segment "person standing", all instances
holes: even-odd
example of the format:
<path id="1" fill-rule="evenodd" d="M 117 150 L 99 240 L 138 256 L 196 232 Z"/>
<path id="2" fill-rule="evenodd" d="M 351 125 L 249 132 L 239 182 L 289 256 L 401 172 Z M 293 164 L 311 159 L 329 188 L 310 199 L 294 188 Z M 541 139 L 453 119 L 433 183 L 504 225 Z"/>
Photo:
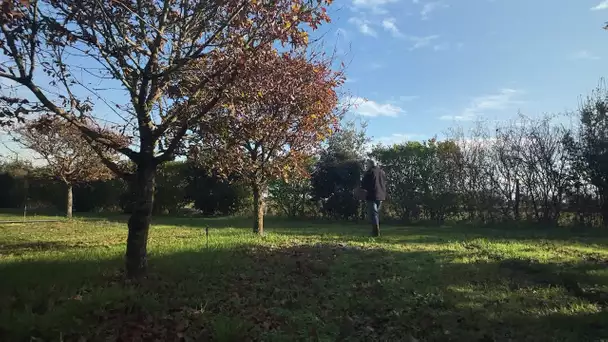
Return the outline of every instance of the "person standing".
<path id="1" fill-rule="evenodd" d="M 386 174 L 373 160 L 369 159 L 366 162 L 366 170 L 361 183 L 361 188 L 366 191 L 366 198 L 368 214 L 372 224 L 372 236 L 380 236 L 379 217 L 379 212 L 382 202 L 386 200 Z"/>

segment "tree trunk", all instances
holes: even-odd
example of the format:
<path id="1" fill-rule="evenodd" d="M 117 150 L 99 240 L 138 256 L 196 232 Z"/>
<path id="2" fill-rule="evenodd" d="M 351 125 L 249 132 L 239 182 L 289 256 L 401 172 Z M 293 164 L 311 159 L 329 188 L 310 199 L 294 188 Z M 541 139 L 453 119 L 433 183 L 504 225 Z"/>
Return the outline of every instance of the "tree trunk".
<path id="1" fill-rule="evenodd" d="M 67 184 L 67 194 L 66 217 L 70 219 L 72 218 L 73 214 L 73 188 L 72 184 Z"/>
<path id="2" fill-rule="evenodd" d="M 601 212 L 602 218 L 602 225 L 604 228 L 608 228 L 608 198 L 605 197 L 607 196 L 602 196 Z"/>
<path id="3" fill-rule="evenodd" d="M 127 277 L 132 278 L 137 278 L 145 274 L 147 266 L 147 249 L 148 233 L 152 214 L 155 186 L 155 179 L 157 167 L 156 163 L 152 161 L 147 161 L 138 163 L 136 173 L 130 184 L 134 195 L 131 215 L 128 221 L 128 232 L 126 256 L 126 267 Z"/>
<path id="4" fill-rule="evenodd" d="M 514 216 L 515 220 L 519 222 L 521 218 L 520 213 L 520 205 L 521 197 L 519 180 L 516 180 L 515 193 L 514 213 Z"/>
<path id="5" fill-rule="evenodd" d="M 254 184 L 252 188 L 253 192 L 254 208 L 254 223 L 253 230 L 254 234 L 263 235 L 264 233 L 264 209 L 265 203 L 262 192 L 262 188 L 260 185 Z"/>

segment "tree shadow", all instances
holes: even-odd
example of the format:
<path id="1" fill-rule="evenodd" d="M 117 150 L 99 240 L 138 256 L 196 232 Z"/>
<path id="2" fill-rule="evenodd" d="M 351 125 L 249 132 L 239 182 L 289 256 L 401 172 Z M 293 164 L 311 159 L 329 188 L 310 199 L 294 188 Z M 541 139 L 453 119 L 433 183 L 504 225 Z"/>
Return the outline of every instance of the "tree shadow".
<path id="1" fill-rule="evenodd" d="M 608 231 L 599 229 L 552 228 L 526 227 L 514 229 L 502 229 L 475 227 L 468 225 L 418 226 L 404 226 L 389 223 L 381 225 L 382 242 L 398 244 L 407 244 L 416 243 L 427 244 L 431 243 L 438 244 L 469 241 L 473 239 L 481 238 L 493 241 L 517 241 L 523 243 L 535 243 L 539 241 L 562 242 L 575 242 L 588 245 L 596 245 L 600 247 L 608 247 Z M 318 238 L 324 241 L 330 241 L 335 238 L 341 238 L 345 240 L 367 240 L 371 235 L 371 227 L 365 223 L 359 222 L 337 222 L 325 220 L 291 220 L 287 218 L 269 216 L 265 218 L 265 230 L 269 233 L 275 233 L 287 236 Z M 209 218 L 197 217 L 152 216 L 152 226 L 171 226 L 183 228 L 202 229 L 219 229 L 230 228 L 249 229 L 253 227 L 253 218 L 245 217 L 215 217 Z M 103 220 L 127 225 L 128 215 L 87 215 L 78 218 L 84 220 Z"/>
<path id="2" fill-rule="evenodd" d="M 252 225 L 253 219 L 249 219 L 241 217 L 199 217 L 177 216 L 153 216 L 151 223 L 154 226 L 172 226 L 186 228 L 194 228 L 198 229 L 207 227 L 215 229 L 228 228 L 244 228 Z M 129 217 L 127 214 L 91 214 L 87 215 L 79 215 L 77 219 L 85 221 L 106 221 L 111 223 L 115 223 L 127 225 Z"/>
<path id="3" fill-rule="evenodd" d="M 281 217 L 267 216 L 264 220 L 264 225 L 268 232 L 292 233 L 297 234 L 302 233 L 308 235 L 314 235 L 324 230 L 330 233 L 334 231 L 349 232 L 344 228 L 357 227 L 361 226 L 355 222 L 344 222 L 321 220 L 293 220 Z M 151 224 L 154 226 L 174 226 L 184 228 L 203 229 L 207 227 L 213 229 L 233 228 L 248 229 L 252 228 L 254 220 L 252 217 L 240 216 L 216 217 L 205 217 L 153 216 Z M 117 214 L 115 215 L 90 215 L 79 217 L 79 219 L 96 221 L 100 220 L 127 225 L 129 215 Z"/>
<path id="4" fill-rule="evenodd" d="M 77 243 L 69 244 L 64 242 L 54 241 L 41 241 L 37 242 L 29 241 L 27 242 L 12 242 L 0 244 L 0 256 L 5 255 L 20 255 L 29 253 L 34 252 L 57 251 L 61 251 L 72 250 L 80 248 L 91 248 L 87 244 Z"/>
<path id="5" fill-rule="evenodd" d="M 3 280 L 0 284 L 0 340 L 13 341 L 28 340 L 32 336 L 48 340 L 76 341 L 83 337 L 92 340 L 151 341 L 308 341 L 312 340 L 357 341 L 404 341 L 411 337 L 425 341 L 516 341 L 594 340 L 607 336 L 605 294 L 608 289 L 608 275 L 605 264 L 600 260 L 566 264 L 540 264 L 520 259 L 492 260 L 474 263 L 460 263 L 456 251 L 416 251 L 398 252 L 381 249 L 367 249 L 349 245 L 322 244 L 279 247 L 244 244 L 234 248 L 213 248 L 193 249 L 167 254 L 160 251 L 150 257 L 149 277 L 137 284 L 124 281 L 120 272 L 122 261 L 117 257 L 46 261 L 29 260 L 0 264 Z"/>

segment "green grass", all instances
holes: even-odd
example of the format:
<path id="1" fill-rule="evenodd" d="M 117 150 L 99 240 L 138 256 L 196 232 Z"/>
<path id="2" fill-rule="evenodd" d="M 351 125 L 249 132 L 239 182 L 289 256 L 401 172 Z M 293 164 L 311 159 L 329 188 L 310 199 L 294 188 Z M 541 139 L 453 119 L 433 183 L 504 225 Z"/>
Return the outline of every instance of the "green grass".
<path id="1" fill-rule="evenodd" d="M 124 281 L 121 271 L 127 229 L 119 217 L 106 220 L 85 219 L 55 223 L 0 225 L 0 341 L 29 341 L 31 336 L 46 341 L 208 341 L 415 341 L 597 341 L 608 336 L 608 235 L 592 231 L 576 232 L 563 229 L 543 230 L 502 230 L 463 228 L 383 227 L 383 237 L 376 239 L 368 237 L 367 225 L 294 222 L 268 220 L 266 237 L 258 239 L 250 234 L 249 222 L 236 219 L 156 219 L 149 238 L 149 277 L 137 285 Z M 208 247 L 204 235 L 204 226 L 211 226 Z"/>

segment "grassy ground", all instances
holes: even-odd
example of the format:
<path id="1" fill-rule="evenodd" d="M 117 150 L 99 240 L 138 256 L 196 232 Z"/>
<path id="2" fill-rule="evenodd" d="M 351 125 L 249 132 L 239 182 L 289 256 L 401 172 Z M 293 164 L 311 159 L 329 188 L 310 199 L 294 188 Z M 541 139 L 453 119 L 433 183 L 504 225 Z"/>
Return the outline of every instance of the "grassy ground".
<path id="1" fill-rule="evenodd" d="M 0 341 L 26 341 L 33 337 L 48 341 L 248 341 L 416 341 L 597 341 L 608 336 L 608 235 L 557 230 L 536 231 L 459 228 L 385 227 L 381 239 L 368 238 L 368 226 L 271 221 L 267 225 L 268 235 L 262 239 L 251 236 L 248 222 L 234 219 L 157 219 L 149 237 L 149 277 L 139 285 L 123 281 L 121 272 L 126 234 L 125 224 L 117 219 L 94 221 L 90 219 L 39 224 L 0 225 Z M 211 226 L 208 246 L 204 234 L 204 226 Z"/>

